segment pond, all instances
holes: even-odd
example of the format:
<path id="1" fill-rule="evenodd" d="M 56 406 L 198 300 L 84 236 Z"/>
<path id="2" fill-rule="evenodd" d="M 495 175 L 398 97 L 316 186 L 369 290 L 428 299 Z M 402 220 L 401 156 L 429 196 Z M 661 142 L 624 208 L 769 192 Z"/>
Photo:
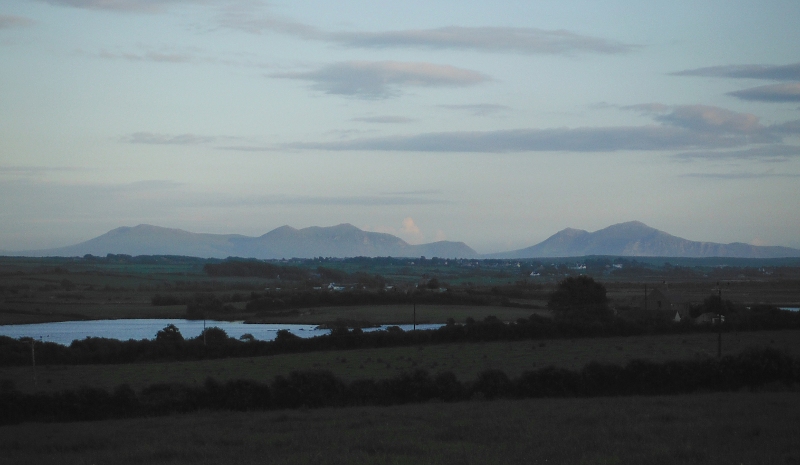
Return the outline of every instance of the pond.
<path id="1" fill-rule="evenodd" d="M 204 322 L 200 320 L 168 319 L 119 319 L 111 320 L 73 321 L 48 323 L 0 326 L 0 335 L 14 338 L 29 337 L 46 342 L 68 345 L 74 340 L 90 337 L 98 337 L 122 340 L 154 339 L 158 331 L 170 324 L 177 326 L 185 340 L 199 336 L 203 329 Z M 206 327 L 220 327 L 231 337 L 238 338 L 247 333 L 252 334 L 257 340 L 272 341 L 279 330 L 285 329 L 299 337 L 308 338 L 331 333 L 329 329 L 317 329 L 317 325 L 287 324 L 246 324 L 242 322 L 207 320 L 205 323 Z M 416 329 L 438 329 L 442 324 L 418 324 Z M 364 332 L 386 329 L 390 324 L 374 328 L 365 328 Z M 397 325 L 405 331 L 413 330 L 413 325 Z"/>

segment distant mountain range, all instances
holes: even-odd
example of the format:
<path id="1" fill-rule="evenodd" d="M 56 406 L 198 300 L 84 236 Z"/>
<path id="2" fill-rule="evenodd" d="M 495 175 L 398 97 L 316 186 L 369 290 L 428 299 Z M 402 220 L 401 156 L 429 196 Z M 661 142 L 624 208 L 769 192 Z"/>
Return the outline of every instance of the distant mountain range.
<path id="1" fill-rule="evenodd" d="M 82 243 L 60 248 L 18 252 L 11 254 L 30 256 L 82 256 L 88 254 L 103 256 L 108 254 L 149 255 L 178 255 L 211 258 L 243 257 L 265 259 L 327 257 L 383 256 L 404 257 L 474 257 L 479 254 L 462 242 L 441 241 L 422 245 L 412 245 L 395 236 L 389 234 L 363 231 L 349 223 L 331 227 L 312 227 L 297 229 L 287 226 L 280 227 L 258 237 L 229 234 L 213 234 L 193 233 L 178 229 L 172 229 L 149 225 L 139 225 L 135 227 L 121 227 Z"/>
<path id="2" fill-rule="evenodd" d="M 486 256 L 492 258 L 564 257 L 595 255 L 626 256 L 680 257 L 774 258 L 789 257 L 800 257 L 800 250 L 786 247 L 770 246 L 758 246 L 742 243 L 721 244 L 717 243 L 692 241 L 671 235 L 636 221 L 613 225 L 594 232 L 568 228 L 557 233 L 540 243 L 530 247 L 509 252 L 493 254 Z"/>
<path id="3" fill-rule="evenodd" d="M 724 244 L 692 241 L 673 236 L 636 221 L 613 225 L 593 233 L 570 228 L 562 230 L 539 244 L 515 251 L 481 255 L 462 242 L 442 241 L 414 246 L 393 235 L 364 231 L 350 224 L 327 227 L 311 227 L 300 229 L 284 226 L 257 237 L 229 234 L 201 234 L 149 225 L 121 227 L 82 243 L 61 248 L 4 253 L 8 255 L 35 256 L 72 256 L 117 254 L 140 255 L 178 255 L 211 258 L 242 257 L 265 259 L 328 257 L 382 256 L 403 257 L 489 258 L 508 259 L 585 256 L 590 255 L 676 257 L 778 258 L 783 257 L 800 257 L 800 250 L 786 247 L 768 246 L 757 246 L 741 243 Z"/>

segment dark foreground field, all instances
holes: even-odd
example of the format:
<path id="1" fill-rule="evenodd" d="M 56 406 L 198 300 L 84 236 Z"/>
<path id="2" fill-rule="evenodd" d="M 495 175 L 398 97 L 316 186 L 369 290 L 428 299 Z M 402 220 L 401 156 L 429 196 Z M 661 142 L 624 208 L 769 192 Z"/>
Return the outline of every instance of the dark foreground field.
<path id="1" fill-rule="evenodd" d="M 0 462 L 12 464 L 101 464 L 185 464 L 248 463 L 337 464 L 381 463 L 482 464 L 787 464 L 800 462 L 800 394 L 763 392 L 658 397 L 638 397 L 467 402 L 454 404 L 434 403 L 389 407 L 281 411 L 257 413 L 204 413 L 158 418 L 78 423 L 44 424 L 31 423 L 0 428 Z"/>

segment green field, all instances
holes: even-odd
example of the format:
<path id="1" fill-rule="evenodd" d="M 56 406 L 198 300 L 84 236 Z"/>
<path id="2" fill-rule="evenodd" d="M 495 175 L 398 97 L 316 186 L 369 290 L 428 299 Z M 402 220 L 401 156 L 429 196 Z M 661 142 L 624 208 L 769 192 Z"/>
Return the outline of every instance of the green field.
<path id="1" fill-rule="evenodd" d="M 512 341 L 431 345 L 424 346 L 315 352 L 246 358 L 217 359 L 200 361 L 103 365 L 37 366 L 37 384 L 34 386 L 32 367 L 0 367 L 0 379 L 9 379 L 23 392 L 75 389 L 83 385 L 111 389 L 125 382 L 136 390 L 157 383 L 201 384 L 209 376 L 222 381 L 233 379 L 271 380 L 277 375 L 284 375 L 294 370 L 325 369 L 345 380 L 393 377 L 404 371 L 424 369 L 433 374 L 445 371 L 453 372 L 461 381 L 471 381 L 485 369 L 500 369 L 513 378 L 525 371 L 550 365 L 577 370 L 592 361 L 622 365 L 633 359 L 646 359 L 656 362 L 715 357 L 717 349 L 717 335 L 712 333 L 694 334 L 532 341 Z M 723 334 L 723 355 L 735 354 L 751 347 L 774 347 L 800 358 L 800 331 L 786 331 L 735 332 Z"/>
<path id="2" fill-rule="evenodd" d="M 725 393 L 666 397 L 640 397 L 467 402 L 454 404 L 434 403 L 387 407 L 237 413 L 233 412 L 203 413 L 157 418 L 57 424 L 28 424 L 0 427 L 0 458 L 7 464 L 143 464 L 421 464 L 769 464 L 800 463 L 800 399 L 797 393 Z"/>

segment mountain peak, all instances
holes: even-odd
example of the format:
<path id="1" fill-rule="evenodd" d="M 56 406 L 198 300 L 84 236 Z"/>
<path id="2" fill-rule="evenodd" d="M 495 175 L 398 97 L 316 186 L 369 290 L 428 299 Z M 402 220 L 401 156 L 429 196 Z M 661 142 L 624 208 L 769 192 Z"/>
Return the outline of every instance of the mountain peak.
<path id="1" fill-rule="evenodd" d="M 694 257 L 733 257 L 770 258 L 800 256 L 800 250 L 783 247 L 759 247 L 740 243 L 722 244 L 686 240 L 651 227 L 639 221 L 630 221 L 612 225 L 591 233 L 581 230 L 569 228 L 562 230 L 539 244 L 524 249 L 492 255 L 499 258 L 572 257 L 594 255 L 627 256 Z"/>

